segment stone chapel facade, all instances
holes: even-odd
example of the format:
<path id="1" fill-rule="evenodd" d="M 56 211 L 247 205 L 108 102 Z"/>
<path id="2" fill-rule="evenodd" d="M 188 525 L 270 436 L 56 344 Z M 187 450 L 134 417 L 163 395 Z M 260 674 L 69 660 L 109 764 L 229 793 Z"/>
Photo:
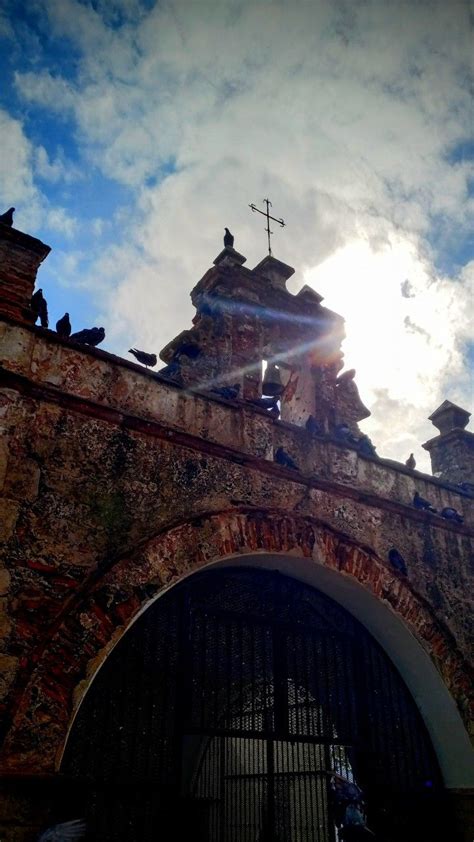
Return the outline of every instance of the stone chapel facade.
<path id="1" fill-rule="evenodd" d="M 443 839 L 471 841 L 474 768 L 469 734 L 472 730 L 472 592 L 474 520 L 474 434 L 466 430 L 469 413 L 446 401 L 431 417 L 439 432 L 427 444 L 436 477 L 379 457 L 357 425 L 367 414 L 351 373 L 341 376 L 343 323 L 308 286 L 292 296 L 285 286 L 294 269 L 269 256 L 250 271 L 243 256 L 227 246 L 191 293 L 196 312 L 193 323 L 161 352 L 165 368 L 157 373 L 96 348 L 78 344 L 34 324 L 30 304 L 38 268 L 50 249 L 38 240 L 3 224 L 0 228 L 0 438 L 1 750 L 0 839 L 4 842 L 32 842 L 47 825 L 85 815 L 101 786 L 113 789 L 111 816 L 124 796 L 111 772 L 93 772 L 119 741 L 122 748 L 114 763 L 134 777 L 131 744 L 142 746 L 138 792 L 152 786 L 154 802 L 169 800 L 176 814 L 191 809 L 195 840 L 336 842 L 349 836 L 334 804 L 334 780 L 347 778 L 363 791 L 368 825 L 377 840 L 395 840 L 392 816 L 406 808 L 418 823 L 416 837 L 407 820 L 397 842 L 433 842 L 428 814 L 442 805 Z M 401 797 L 394 783 L 384 808 L 380 778 L 397 750 L 407 769 L 398 778 L 417 780 Z M 89 838 L 154 840 L 153 815 L 141 831 L 133 830 L 134 815 L 144 807 L 130 807 L 130 829 L 103 830 Z M 180 784 L 158 792 L 165 762 L 152 773 L 154 739 L 166 754 L 166 770 L 180 768 Z M 194 720 L 187 698 L 215 699 L 215 719 Z M 156 655 L 145 655 L 130 679 L 120 678 L 145 648 L 145 625 L 150 617 Z M 160 679 L 176 693 L 166 730 Z M 371 686 L 359 658 L 378 659 L 384 662 Z M 416 779 L 416 758 L 423 749 L 434 771 Z M 262 396 L 263 360 L 278 381 Z M 429 500 L 438 513 L 414 507 L 414 492 Z M 309 646 L 302 667 L 281 667 L 279 652 L 294 663 Z M 137 692 L 117 714 L 116 699 L 133 686 Z M 450 521 L 437 514 L 445 507 L 455 508 L 464 522 Z M 92 746 L 80 769 L 78 755 L 91 735 Z M 232 752 L 240 773 L 227 770 L 225 752 Z M 110 746 L 100 744 L 108 721 L 113 723 Z M 354 733 L 344 732 L 355 698 Z M 425 801 L 436 776 L 439 798 Z M 234 820 L 246 798 L 246 820 Z M 177 634 L 163 646 L 175 617 Z M 88 821 L 93 825 L 102 809 L 95 806 Z M 426 749 L 413 748 L 421 731 Z M 195 782 L 183 796 L 186 775 Z M 297 743 L 303 753 L 287 760 Z M 394 549 L 407 567 L 396 567 Z M 324 692 L 314 677 L 324 673 Z M 378 728 L 381 742 L 369 741 Z"/>

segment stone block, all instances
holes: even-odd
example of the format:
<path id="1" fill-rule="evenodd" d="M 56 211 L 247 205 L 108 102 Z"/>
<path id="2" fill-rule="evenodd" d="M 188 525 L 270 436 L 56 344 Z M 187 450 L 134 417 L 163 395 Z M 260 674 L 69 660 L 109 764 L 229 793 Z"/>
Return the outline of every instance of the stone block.
<path id="1" fill-rule="evenodd" d="M 8 541 L 13 534 L 19 513 L 20 504 L 17 500 L 13 500 L 4 498 L 0 500 L 0 541 Z"/>

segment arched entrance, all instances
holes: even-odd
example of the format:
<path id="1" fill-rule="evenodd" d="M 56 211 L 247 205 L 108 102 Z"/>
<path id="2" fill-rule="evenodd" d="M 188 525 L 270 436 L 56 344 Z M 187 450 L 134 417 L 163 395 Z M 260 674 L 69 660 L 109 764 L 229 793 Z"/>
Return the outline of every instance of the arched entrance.
<path id="1" fill-rule="evenodd" d="M 61 770 L 90 782 L 90 823 L 97 839 L 145 842 L 166 837 L 166 832 L 188 832 L 195 841 L 225 842 L 340 842 L 350 800 L 363 800 L 376 842 L 405 842 L 441 839 L 439 804 L 442 789 L 438 767 L 420 715 L 397 671 L 372 637 L 346 610 L 315 589 L 275 572 L 242 568 L 209 571 L 194 575 L 153 604 L 122 639 L 95 678 L 73 724 Z"/>

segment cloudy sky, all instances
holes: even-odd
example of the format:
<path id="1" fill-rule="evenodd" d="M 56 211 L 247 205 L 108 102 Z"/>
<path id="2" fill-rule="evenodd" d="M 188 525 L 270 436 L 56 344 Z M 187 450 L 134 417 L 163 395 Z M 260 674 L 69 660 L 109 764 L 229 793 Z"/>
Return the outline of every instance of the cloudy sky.
<path id="1" fill-rule="evenodd" d="M 0 204 L 16 206 L 15 226 L 42 239 L 54 248 L 40 272 L 40 283 L 48 299 L 52 324 L 68 309 L 75 330 L 96 324 L 106 326 L 104 349 L 124 355 L 131 345 L 157 352 L 193 318 L 189 292 L 221 250 L 224 225 L 231 229 L 250 269 L 266 254 L 264 220 L 247 208 L 268 196 L 288 226 L 275 229 L 273 254 L 296 268 L 291 291 L 309 282 L 346 321 L 345 367 L 355 367 L 361 396 L 374 414 L 363 425 L 382 456 L 404 460 L 414 451 L 420 468 L 428 471 L 429 459 L 419 445 L 436 432 L 426 418 L 446 397 L 470 409 L 472 401 L 473 254 L 468 225 L 473 203 L 473 106 L 470 92 L 472 33 L 468 0 L 314 0 L 308 3 L 271 0 L 59 0 L 4 0 L 0 13 L 0 47 L 3 58 L 0 97 Z"/>

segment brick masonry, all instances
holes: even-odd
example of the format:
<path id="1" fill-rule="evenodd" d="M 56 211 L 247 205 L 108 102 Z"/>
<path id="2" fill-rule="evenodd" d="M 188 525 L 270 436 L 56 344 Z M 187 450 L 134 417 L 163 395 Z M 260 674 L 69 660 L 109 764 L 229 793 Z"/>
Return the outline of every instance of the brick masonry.
<path id="1" fill-rule="evenodd" d="M 0 701 L 3 721 L 1 771 L 13 780 L 55 775 L 72 717 L 97 668 L 136 615 L 164 590 L 188 574 L 222 558 L 265 552 L 293 556 L 357 581 L 398 616 L 430 656 L 468 728 L 472 718 L 472 570 L 474 528 L 473 497 L 459 488 L 393 462 L 362 455 L 355 447 L 336 439 L 329 429 L 312 436 L 301 425 L 278 420 L 242 400 L 228 401 L 196 387 L 188 388 L 98 349 L 77 346 L 14 315 L 7 305 L 0 320 L 0 602 Z M 453 523 L 411 506 L 415 489 L 439 509 L 451 505 L 464 515 L 464 524 Z M 405 579 L 390 566 L 387 553 L 395 546 L 407 562 L 408 574 Z M 301 469 L 296 471 L 276 465 L 272 455 L 282 445 Z M 10 823 L 9 840 L 31 839 L 36 818 L 21 832 Z"/>

